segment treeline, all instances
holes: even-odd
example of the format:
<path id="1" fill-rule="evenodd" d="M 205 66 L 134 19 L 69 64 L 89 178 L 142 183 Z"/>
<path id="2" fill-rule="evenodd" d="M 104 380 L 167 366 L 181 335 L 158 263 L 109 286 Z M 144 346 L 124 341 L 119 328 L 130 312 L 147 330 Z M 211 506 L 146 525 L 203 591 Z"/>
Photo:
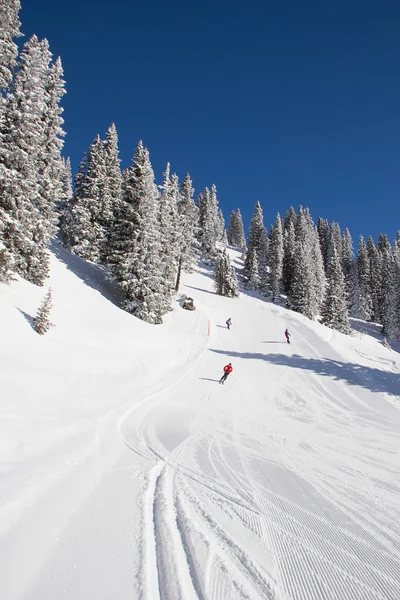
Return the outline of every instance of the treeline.
<path id="1" fill-rule="evenodd" d="M 124 293 L 123 306 L 125 310 L 150 323 L 161 323 L 163 315 L 170 310 L 173 295 L 178 289 L 182 270 L 191 271 L 199 258 L 207 262 L 214 261 L 218 253 L 217 245 L 226 243 L 225 225 L 222 213 L 218 206 L 217 191 L 214 184 L 200 193 L 195 203 L 193 183 L 188 173 L 180 183 L 177 175 L 170 172 L 170 164 L 166 165 L 162 185 L 157 186 L 148 150 L 140 140 L 134 153 L 130 167 L 121 172 L 116 127 L 112 124 L 103 141 L 98 135 L 82 159 L 75 181 L 73 194 L 63 207 L 60 222 L 65 247 L 82 258 L 107 266 L 111 277 Z"/>
<path id="2" fill-rule="evenodd" d="M 49 272 L 49 255 L 47 249 L 57 227 L 56 201 L 67 197 L 69 192 L 65 185 L 68 174 L 68 166 L 61 156 L 63 132 L 60 102 L 65 93 L 62 66 L 59 58 L 53 62 L 47 39 L 39 40 L 35 35 L 25 43 L 20 54 L 14 40 L 21 36 L 19 18 L 20 0 L 9 0 L 0 4 L 0 24 L 1 29 L 0 48 L 0 279 L 6 282 L 14 271 L 33 283 L 42 285 Z"/>
<path id="3" fill-rule="evenodd" d="M 338 223 L 319 218 L 316 226 L 308 209 L 299 208 L 297 213 L 291 206 L 283 220 L 279 214 L 268 233 L 264 225 L 261 205 L 257 202 L 250 226 L 244 269 L 244 282 L 247 289 L 258 290 L 275 301 L 283 294 L 286 298 L 286 306 L 311 318 L 320 317 L 323 324 L 345 333 L 350 333 L 349 316 L 381 323 L 384 335 L 390 338 L 400 339 L 400 231 L 392 245 L 385 234 L 380 234 L 376 245 L 371 237 L 366 241 L 360 236 L 356 256 L 354 252 L 352 238 L 347 228 L 341 233 Z"/>

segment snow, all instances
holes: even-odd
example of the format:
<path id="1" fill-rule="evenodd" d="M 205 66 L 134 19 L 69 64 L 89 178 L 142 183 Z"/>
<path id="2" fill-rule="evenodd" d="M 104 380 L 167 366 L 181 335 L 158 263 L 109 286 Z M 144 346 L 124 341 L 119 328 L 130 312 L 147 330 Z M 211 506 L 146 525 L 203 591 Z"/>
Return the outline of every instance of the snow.
<path id="1" fill-rule="evenodd" d="M 364 333 L 360 321 L 353 336 L 342 335 L 252 294 L 234 300 L 214 295 L 212 272 L 205 269 L 184 277 L 181 291 L 195 298 L 195 312 L 182 310 L 177 297 L 174 311 L 167 315 L 162 326 L 147 325 L 118 308 L 118 297 L 100 269 L 54 246 L 49 281 L 54 299 L 50 319 L 55 326 L 44 336 L 37 335 L 30 325 L 47 290 L 20 280 L 0 286 L 1 365 L 0 438 L 0 598 L 16 600 L 56 599 L 231 600 L 241 599 L 286 600 L 397 600 L 400 596 L 400 565 L 399 354 L 382 346 L 376 334 Z M 217 385 L 225 363 L 232 362 L 234 369 L 224 386 Z M 287 326 L 292 335 L 289 346 L 283 336 Z M 226 318 L 232 317 L 232 330 L 225 329 Z M 237 267 L 240 254 L 230 250 Z"/>

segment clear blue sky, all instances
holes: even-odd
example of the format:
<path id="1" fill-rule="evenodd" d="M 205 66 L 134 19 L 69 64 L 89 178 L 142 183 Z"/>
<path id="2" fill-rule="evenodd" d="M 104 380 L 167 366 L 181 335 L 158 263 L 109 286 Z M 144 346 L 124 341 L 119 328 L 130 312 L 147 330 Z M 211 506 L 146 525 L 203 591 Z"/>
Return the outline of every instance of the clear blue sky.
<path id="1" fill-rule="evenodd" d="M 315 221 L 319 215 L 350 229 L 355 245 L 359 234 L 376 236 L 382 230 L 392 238 L 400 227 L 400 1 L 336 0 L 328 3 L 321 0 L 200 1 L 120 0 L 22 0 L 22 30 L 27 38 L 34 33 L 49 40 L 53 55 L 62 57 L 68 93 L 64 100 L 66 137 L 65 154 L 71 156 L 74 169 L 97 133 L 103 136 L 113 120 L 118 128 L 123 168 L 128 166 L 139 138 L 148 146 L 158 181 L 168 160 L 181 179 L 189 170 L 197 193 L 214 182 L 217 186 L 219 201 L 227 220 L 232 208 L 241 207 L 247 229 L 256 201 L 260 199 L 268 227 L 278 211 L 284 214 L 291 204 L 309 206 Z"/>

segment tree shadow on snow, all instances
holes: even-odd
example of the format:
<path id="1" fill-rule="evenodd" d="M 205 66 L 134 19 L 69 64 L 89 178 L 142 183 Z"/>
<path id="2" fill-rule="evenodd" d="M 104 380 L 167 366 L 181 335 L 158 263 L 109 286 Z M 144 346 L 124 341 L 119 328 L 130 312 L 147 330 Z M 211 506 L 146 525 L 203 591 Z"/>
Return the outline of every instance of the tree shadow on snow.
<path id="1" fill-rule="evenodd" d="M 25 319 L 34 330 L 34 317 L 33 317 L 17 307 L 17 310 L 22 314 Z"/>
<path id="2" fill-rule="evenodd" d="M 52 244 L 51 250 L 59 260 L 65 264 L 67 268 L 83 281 L 88 286 L 96 290 L 105 298 L 120 308 L 123 301 L 123 296 L 116 284 L 108 280 L 106 267 L 90 263 L 79 257 L 72 254 L 62 247 L 56 239 Z"/>
<path id="3" fill-rule="evenodd" d="M 298 355 L 292 355 L 288 356 L 279 354 L 243 353 L 224 350 L 209 349 L 213 352 L 234 358 L 240 358 L 256 360 L 263 360 L 275 364 L 312 371 L 320 375 L 325 376 L 337 381 L 343 381 L 350 385 L 359 386 L 368 389 L 373 392 L 386 393 L 395 396 L 400 395 L 400 379 L 399 374 L 389 372 L 352 363 L 345 363 L 329 359 L 308 359 Z"/>
<path id="4" fill-rule="evenodd" d="M 216 295 L 216 292 L 213 292 L 205 289 L 192 286 L 185 284 L 184 287 L 185 287 L 199 291 L 207 293 L 214 295 Z"/>

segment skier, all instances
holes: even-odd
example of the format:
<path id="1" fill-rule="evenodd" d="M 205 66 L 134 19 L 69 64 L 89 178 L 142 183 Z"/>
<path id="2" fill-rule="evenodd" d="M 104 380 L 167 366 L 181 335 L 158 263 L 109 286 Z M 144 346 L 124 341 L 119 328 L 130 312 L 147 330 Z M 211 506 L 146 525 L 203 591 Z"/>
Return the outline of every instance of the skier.
<path id="1" fill-rule="evenodd" d="M 232 324 L 231 319 L 232 318 L 228 318 L 228 321 L 227 319 L 226 323 L 228 330 L 229 330 Z"/>
<path id="2" fill-rule="evenodd" d="M 224 384 L 228 376 L 233 370 L 232 364 L 230 363 L 224 367 L 224 373 L 221 378 L 219 382 L 220 384 Z"/>
<path id="3" fill-rule="evenodd" d="M 288 344 L 290 344 L 290 339 L 289 339 L 291 335 L 288 330 L 288 327 L 285 331 L 285 336 Z"/>

